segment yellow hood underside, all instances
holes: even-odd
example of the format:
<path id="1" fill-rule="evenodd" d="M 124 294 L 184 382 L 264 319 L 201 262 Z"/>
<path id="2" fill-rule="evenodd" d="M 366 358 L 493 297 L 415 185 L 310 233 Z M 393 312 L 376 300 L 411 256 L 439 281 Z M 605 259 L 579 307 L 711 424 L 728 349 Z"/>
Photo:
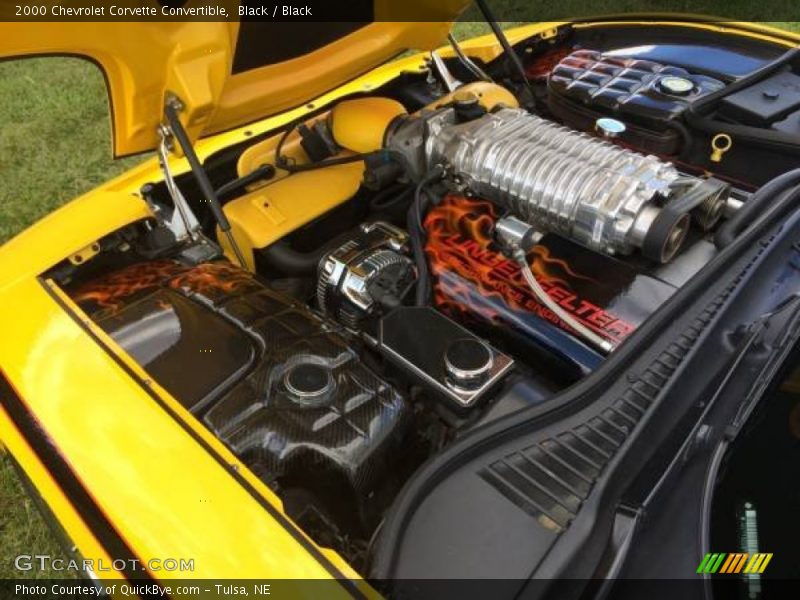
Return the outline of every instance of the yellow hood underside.
<path id="1" fill-rule="evenodd" d="M 73 55 L 91 60 L 101 68 L 106 78 L 112 110 L 114 154 L 118 156 L 151 150 L 158 144 L 157 127 L 162 119 L 165 96 L 169 93 L 176 95 L 186 107 L 181 117 L 192 139 L 227 130 L 298 106 L 360 75 L 409 48 L 430 49 L 442 44 L 450 28 L 451 22 L 441 20 L 428 22 L 373 22 L 345 33 L 318 48 L 282 60 L 244 69 L 234 67 L 237 56 L 249 49 L 237 47 L 243 27 L 280 26 L 281 38 L 274 41 L 276 55 L 299 28 L 324 25 L 314 23 L 244 24 L 236 22 L 200 22 L 0 23 L 0 59 L 42 55 Z M 425 5 L 431 5 L 431 18 L 456 17 L 469 0 L 425 0 Z M 268 48 L 270 43 L 256 33 L 254 37 Z M 376 0 L 376 15 L 380 14 L 378 5 L 387 0 Z"/>

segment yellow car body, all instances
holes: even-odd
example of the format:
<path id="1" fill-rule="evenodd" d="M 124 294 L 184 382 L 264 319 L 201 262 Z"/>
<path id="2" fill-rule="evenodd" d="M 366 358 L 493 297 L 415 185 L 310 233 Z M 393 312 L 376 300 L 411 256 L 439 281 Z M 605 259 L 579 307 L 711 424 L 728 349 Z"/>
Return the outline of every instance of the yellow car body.
<path id="1" fill-rule="evenodd" d="M 340 595 L 371 594 L 369 587 L 338 554 L 318 546 L 284 515 L 278 497 L 177 401 L 152 380 L 43 273 L 64 259 L 92 253 L 92 245 L 106 234 L 152 215 L 138 191 L 144 183 L 163 178 L 154 158 L 60 208 L 0 248 L 0 329 L 3 333 L 0 355 L 3 383 L 0 413 L 0 440 L 68 535 L 80 555 L 110 562 L 120 558 L 148 559 L 167 557 L 194 559 L 193 579 L 340 578 Z M 408 70 L 424 69 L 424 54 L 410 56 L 373 68 L 407 47 L 432 47 L 442 42 L 449 24 L 378 23 L 370 30 L 289 63 L 267 67 L 233 82 L 227 75 L 238 25 L 225 23 L 124 25 L 85 28 L 82 24 L 0 25 L 0 57 L 69 53 L 93 59 L 105 70 L 113 101 L 114 147 L 119 156 L 153 148 L 165 91 L 176 93 L 188 107 L 183 115 L 201 158 L 253 136 L 272 131 L 339 98 L 372 89 Z M 731 34 L 767 39 L 790 47 L 800 41 L 798 36 L 770 28 L 741 23 L 708 24 L 675 22 L 673 26 L 723 30 Z M 491 35 L 464 42 L 465 51 L 484 60 L 501 54 L 501 48 Z M 314 213 L 325 210 L 328 202 L 309 180 L 286 194 L 304 193 Z M 539 35 L 547 36 L 558 23 L 539 23 L 507 32 L 512 41 Z M 141 87 L 143 73 L 166 60 L 170 67 Z M 189 171 L 185 159 L 173 157 L 170 168 L 177 174 Z M 186 577 L 188 573 L 162 571 L 151 573 L 155 578 Z M 311 216 L 292 213 L 287 216 L 296 227 Z M 123 576 L 114 570 L 97 574 L 111 579 Z M 164 44 L 144 43 L 150 38 L 168 39 Z"/>

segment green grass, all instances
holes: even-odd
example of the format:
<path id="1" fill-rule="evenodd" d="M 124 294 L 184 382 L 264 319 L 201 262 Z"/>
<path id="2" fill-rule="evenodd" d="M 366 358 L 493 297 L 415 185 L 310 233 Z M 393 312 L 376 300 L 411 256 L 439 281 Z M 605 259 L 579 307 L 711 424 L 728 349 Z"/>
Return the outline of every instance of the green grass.
<path id="1" fill-rule="evenodd" d="M 514 21 L 562 21 L 576 18 L 620 14 L 665 13 L 679 13 L 720 17 L 741 21 L 776 21 L 780 19 L 800 20 L 800 12 L 796 0 L 770 0 L 766 2 L 755 2 L 751 0 L 605 0 L 601 2 L 589 2 L 585 0 L 486 0 L 496 19 L 507 22 Z M 465 11 L 462 20 L 467 21 L 483 21 L 481 14 L 474 5 Z"/>
<path id="2" fill-rule="evenodd" d="M 55 537 L 45 523 L 36 505 L 24 491 L 15 471 L 8 459 L 4 458 L 0 461 L 0 549 L 0 579 L 23 578 L 43 579 L 48 578 L 64 578 L 70 575 L 49 570 L 33 570 L 21 573 L 14 568 L 14 558 L 20 554 L 63 556 L 63 552 Z"/>
<path id="3" fill-rule="evenodd" d="M 3 182 L 0 186 L 0 243 L 63 203 L 131 166 L 132 160 L 113 162 L 110 158 L 111 151 L 107 96 L 103 76 L 93 64 L 73 58 L 33 58 L 0 64 L 0 171 L 3 175 Z"/>
<path id="4" fill-rule="evenodd" d="M 0 63 L 0 223 L 0 244 L 63 203 L 130 167 L 141 159 L 135 158 L 115 162 L 111 160 L 110 129 L 104 79 L 91 63 L 69 58 L 46 58 Z M 19 554 L 58 554 L 57 544 L 21 487 L 7 460 L 0 460 L 0 578 L 19 577 L 11 561 Z M 483 23 L 463 22 L 457 25 L 456 35 L 461 38 L 487 33 L 488 29 Z M 494 6 L 508 6 L 517 0 L 491 0 Z M 800 23 L 776 23 L 794 31 L 800 30 Z M 26 576 L 47 577 L 53 573 L 30 571 Z M 586 6 L 583 0 L 574 6 Z"/>

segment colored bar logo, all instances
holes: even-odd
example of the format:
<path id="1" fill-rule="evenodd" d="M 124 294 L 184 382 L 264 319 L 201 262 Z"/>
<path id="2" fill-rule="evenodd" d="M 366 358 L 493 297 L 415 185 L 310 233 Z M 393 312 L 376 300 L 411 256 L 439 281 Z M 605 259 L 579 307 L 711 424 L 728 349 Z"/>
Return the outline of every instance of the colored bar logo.
<path id="1" fill-rule="evenodd" d="M 773 556 L 773 553 L 707 553 L 698 567 L 696 573 L 701 574 L 736 574 L 740 573 L 753 574 L 759 574 L 763 573 Z"/>

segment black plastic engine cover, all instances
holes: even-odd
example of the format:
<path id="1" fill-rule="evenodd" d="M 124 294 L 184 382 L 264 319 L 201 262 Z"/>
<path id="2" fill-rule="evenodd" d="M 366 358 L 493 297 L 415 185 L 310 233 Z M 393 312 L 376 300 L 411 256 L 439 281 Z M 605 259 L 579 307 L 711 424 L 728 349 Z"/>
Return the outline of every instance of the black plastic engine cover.
<path id="1" fill-rule="evenodd" d="M 406 420 L 407 407 L 403 398 L 366 366 L 333 324 L 328 324 L 307 309 L 261 284 L 248 272 L 222 261 L 190 267 L 175 261 L 164 260 L 132 265 L 72 290 L 75 301 L 161 385 L 207 424 L 245 463 L 268 481 L 297 471 L 313 479 L 332 472 L 358 492 L 366 493 L 387 461 L 386 450 L 397 439 Z"/>
<path id="2" fill-rule="evenodd" d="M 614 117 L 625 121 L 629 128 L 623 139 L 643 150 L 663 154 L 673 154 L 678 150 L 681 141 L 678 134 L 668 127 L 668 122 L 676 119 L 697 99 L 723 88 L 725 83 L 708 76 L 692 73 L 680 67 L 665 65 L 649 60 L 612 56 L 591 50 L 578 50 L 561 60 L 550 74 L 548 81 L 548 104 L 553 113 L 571 127 L 582 130 L 592 129 L 598 117 Z"/>

